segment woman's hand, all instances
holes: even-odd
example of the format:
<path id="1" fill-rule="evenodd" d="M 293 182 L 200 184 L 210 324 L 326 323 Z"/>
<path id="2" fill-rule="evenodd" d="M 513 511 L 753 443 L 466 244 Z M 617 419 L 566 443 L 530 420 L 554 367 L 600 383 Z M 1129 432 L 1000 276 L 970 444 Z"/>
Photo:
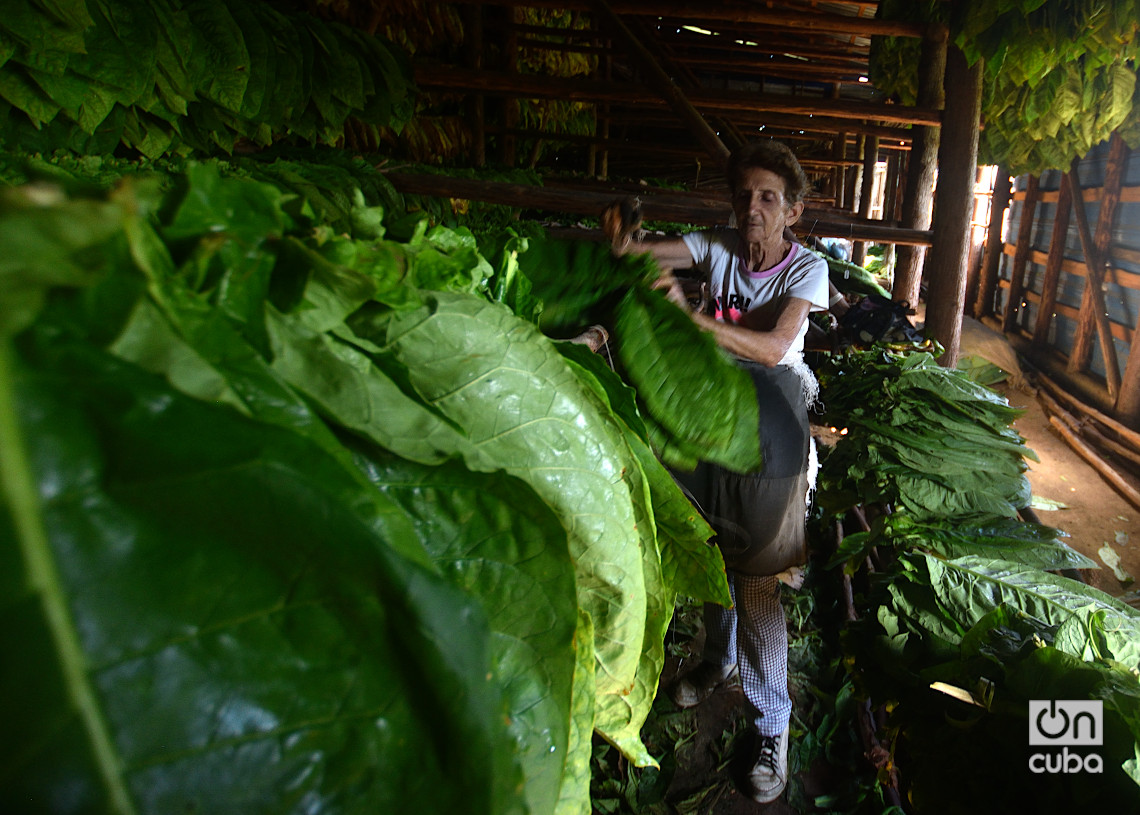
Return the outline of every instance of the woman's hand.
<path id="1" fill-rule="evenodd" d="M 628 252 L 632 243 L 634 234 L 639 230 L 642 222 L 640 203 L 638 198 L 624 198 L 610 204 L 603 210 L 600 221 L 603 233 L 610 243 L 613 254 L 620 257 Z"/>
<path id="2" fill-rule="evenodd" d="M 671 301 L 686 311 L 690 310 L 689 302 L 680 283 L 670 270 L 665 270 L 652 285 L 652 288 L 663 291 L 667 299 Z"/>

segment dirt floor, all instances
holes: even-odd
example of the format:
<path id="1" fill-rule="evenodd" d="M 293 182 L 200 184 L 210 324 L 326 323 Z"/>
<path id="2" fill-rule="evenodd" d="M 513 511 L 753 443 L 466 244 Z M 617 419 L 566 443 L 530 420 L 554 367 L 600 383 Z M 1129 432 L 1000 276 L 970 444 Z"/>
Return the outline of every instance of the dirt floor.
<path id="1" fill-rule="evenodd" d="M 1099 552 L 1106 544 L 1119 557 L 1121 568 L 1129 575 L 1140 578 L 1140 509 L 1133 506 L 1106 482 L 1104 478 L 1071 448 L 1051 426 L 1038 401 L 1034 396 L 1019 390 L 999 385 L 994 388 L 1002 393 L 1013 406 L 1025 409 L 1025 414 L 1013 424 L 1041 461 L 1031 462 L 1028 474 L 1034 497 L 1034 509 L 1041 523 L 1061 529 L 1069 535 L 1068 544 L 1101 565 L 1101 569 L 1082 571 L 1082 576 L 1089 584 L 1115 596 L 1128 595 L 1136 590 L 1135 583 L 1119 580 L 1104 562 Z"/>

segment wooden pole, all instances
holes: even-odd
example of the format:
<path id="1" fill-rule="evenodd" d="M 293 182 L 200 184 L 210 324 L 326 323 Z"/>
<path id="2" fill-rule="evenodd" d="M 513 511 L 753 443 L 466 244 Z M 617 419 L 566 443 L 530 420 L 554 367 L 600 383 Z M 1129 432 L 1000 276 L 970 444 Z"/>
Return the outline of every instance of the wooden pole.
<path id="1" fill-rule="evenodd" d="M 1069 371 L 1084 371 L 1088 369 L 1092 352 L 1092 333 L 1097 323 L 1095 318 L 1096 312 L 1093 300 L 1094 288 L 1091 264 L 1095 265 L 1101 282 L 1108 257 L 1116 211 L 1120 198 L 1128 157 L 1128 148 L 1119 134 L 1114 134 L 1111 141 L 1106 166 L 1100 206 L 1095 234 L 1092 241 L 1093 253 L 1084 248 L 1089 275 L 1086 279 L 1069 365 Z"/>
<path id="2" fill-rule="evenodd" d="M 831 33 L 844 35 L 922 37 L 924 33 L 924 24 L 817 12 L 801 12 L 766 9 L 758 5 L 724 4 L 707 3 L 699 5 L 679 0 L 657 0 L 650 4 L 629 0 L 614 0 L 611 5 L 618 14 L 679 18 L 688 20 L 726 22 L 736 25 L 753 24 L 805 32 Z M 529 7 L 580 10 L 592 10 L 588 0 L 526 0 Z M 459 2 L 476 2 L 499 5 L 515 5 L 519 0 L 459 0 Z"/>
<path id="3" fill-rule="evenodd" d="M 898 198 L 900 175 L 900 170 L 902 162 L 902 153 L 898 151 L 889 151 L 887 155 L 887 163 L 886 178 L 882 220 L 887 221 L 895 221 Z"/>
<path id="4" fill-rule="evenodd" d="M 1081 436 L 1088 439 L 1095 447 L 1131 464 L 1140 466 L 1140 451 L 1109 438 L 1096 429 L 1092 422 L 1083 422 L 1064 409 L 1060 404 L 1043 389 L 1039 389 L 1037 393 L 1038 401 L 1044 405 L 1047 412 L 1058 416 L 1075 432 Z"/>
<path id="5" fill-rule="evenodd" d="M 1136 508 L 1140 509 L 1140 492 L 1129 483 L 1088 445 L 1078 438 L 1067 425 L 1056 416 L 1052 416 L 1049 421 L 1071 447 L 1095 469 L 1104 479 Z"/>
<path id="6" fill-rule="evenodd" d="M 874 189 L 874 181 L 875 169 L 878 158 L 879 138 L 874 136 L 866 136 L 864 143 L 862 170 L 862 183 L 859 200 L 858 215 L 862 218 L 867 219 L 871 208 Z M 851 262 L 859 266 L 863 265 L 866 258 L 866 242 L 857 240 L 853 245 L 851 258 Z"/>
<path id="7" fill-rule="evenodd" d="M 517 77 L 517 61 L 518 57 L 517 36 L 512 25 L 507 25 L 501 35 L 501 42 L 504 77 Z M 502 122 L 504 131 L 509 131 L 517 127 L 520 109 L 517 98 L 506 96 L 501 99 Z M 501 163 L 507 167 L 515 166 L 517 142 L 514 137 L 505 133 L 500 137 L 499 154 Z M 508 24 L 518 23 L 518 9 L 512 6 L 504 10 Z M 483 73 L 471 70 L 464 73 L 471 74 Z"/>
<path id="8" fill-rule="evenodd" d="M 1140 432 L 1130 428 L 1123 423 L 1109 416 L 1082 402 L 1044 374 L 1037 373 L 1034 380 L 1042 385 L 1052 396 L 1082 416 L 1087 417 L 1108 430 L 1133 449 L 1140 452 Z"/>
<path id="9" fill-rule="evenodd" d="M 1103 272 L 1108 261 L 1095 243 L 1089 226 L 1079 174 L 1078 160 L 1074 159 L 1068 174 L 1073 208 L 1077 223 L 1079 237 L 1084 254 L 1087 273 L 1084 292 L 1089 295 L 1106 373 L 1106 383 L 1110 398 L 1115 400 L 1120 392 L 1121 376 L 1104 297 L 1103 284 Z"/>
<path id="10" fill-rule="evenodd" d="M 594 0 L 597 12 L 608 27 L 633 55 L 646 73 L 650 85 L 679 117 L 716 165 L 721 165 L 726 162 L 730 151 L 667 73 L 662 68 L 655 57 L 611 8 L 607 0 Z"/>
<path id="11" fill-rule="evenodd" d="M 1003 254 L 1002 228 L 1004 217 L 1009 205 L 1012 187 L 1012 180 L 1005 165 L 998 165 L 990 208 L 984 256 L 978 288 L 978 297 L 974 306 L 974 316 L 979 319 L 994 314 L 994 301 L 997 287 L 1000 261 Z"/>
<path id="12" fill-rule="evenodd" d="M 933 192 L 941 134 L 939 127 L 918 127 L 913 137 L 902 207 L 902 227 L 916 229 L 930 229 L 934 197 Z M 919 67 L 919 101 L 922 106 L 941 110 L 945 104 L 944 78 L 948 43 L 948 29 L 944 26 L 933 28 L 923 41 Z M 904 301 L 913 305 L 918 303 L 925 249 L 921 247 L 900 247 L 897 254 L 895 279 L 892 294 L 894 299 Z"/>
<path id="13" fill-rule="evenodd" d="M 459 178 L 443 175 L 412 174 L 386 171 L 385 176 L 400 193 L 482 201 L 514 207 L 577 214 L 598 214 L 621 194 L 617 192 L 544 187 Z M 653 220 L 665 220 L 704 226 L 726 225 L 732 211 L 727 197 L 680 194 L 641 194 L 643 217 Z M 916 242 L 930 244 L 933 233 L 886 226 L 879 222 L 831 217 L 828 211 L 808 207 L 795 228 L 820 237 L 853 235 L 867 240 L 905 244 Z M 586 230 L 575 230 L 576 234 L 589 237 Z"/>
<path id="14" fill-rule="evenodd" d="M 973 66 L 968 65 L 965 55 L 954 45 L 947 51 L 945 125 L 938 153 L 938 208 L 933 222 L 934 242 L 926 266 L 929 282 L 926 333 L 939 341 L 946 350 L 938 362 L 945 367 L 954 368 L 958 363 L 962 318 L 965 299 L 966 269 L 977 160 L 981 103 L 983 60 L 979 59 Z"/>
<path id="15" fill-rule="evenodd" d="M 481 70 L 483 66 L 484 39 L 483 20 L 483 6 L 472 5 L 463 8 L 463 20 L 465 32 L 463 48 L 465 64 L 473 70 Z M 472 162 L 475 167 L 484 167 L 486 163 L 485 120 L 485 107 L 483 94 L 472 94 L 466 100 L 467 115 L 472 134 Z"/>
<path id="16" fill-rule="evenodd" d="M 1045 344 L 1049 327 L 1052 321 L 1057 292 L 1071 213 L 1072 188 L 1069 175 L 1065 173 L 1062 177 L 1042 284 L 1041 297 L 1032 337 L 1032 345 L 1036 348 Z"/>
<path id="17" fill-rule="evenodd" d="M 415 82 L 422 89 L 444 89 L 455 92 L 466 91 L 521 98 L 548 98 L 597 103 L 608 102 L 641 108 L 665 104 L 648 96 L 644 87 L 633 83 L 599 82 L 595 80 L 531 75 L 485 70 L 477 72 L 454 66 L 416 64 L 414 71 Z M 825 98 L 704 88 L 687 97 L 695 109 L 705 114 L 771 111 L 808 116 L 822 116 L 834 119 L 870 120 L 884 123 L 938 126 L 941 122 L 941 113 L 934 109 L 856 100 L 833 100 Z"/>
<path id="18" fill-rule="evenodd" d="M 1012 332 L 1016 327 L 1024 289 L 1025 270 L 1032 251 L 1032 233 L 1037 202 L 1040 194 L 1038 176 L 1032 175 L 1028 177 L 1026 194 L 1021 207 L 1018 235 L 1011 267 L 1010 288 L 1002 322 L 1002 333 Z"/>

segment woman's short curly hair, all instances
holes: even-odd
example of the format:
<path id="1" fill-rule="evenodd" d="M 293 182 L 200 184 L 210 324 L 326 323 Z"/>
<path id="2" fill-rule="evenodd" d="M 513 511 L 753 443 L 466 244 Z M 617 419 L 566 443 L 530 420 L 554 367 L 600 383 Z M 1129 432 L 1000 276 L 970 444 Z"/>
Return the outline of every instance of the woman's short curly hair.
<path id="1" fill-rule="evenodd" d="M 783 143 L 772 140 L 746 143 L 732 152 L 727 160 L 726 177 L 730 191 L 735 192 L 743 172 L 748 169 L 757 168 L 770 171 L 785 179 L 785 199 L 789 205 L 802 201 L 808 187 L 808 180 L 802 168 L 791 149 Z"/>

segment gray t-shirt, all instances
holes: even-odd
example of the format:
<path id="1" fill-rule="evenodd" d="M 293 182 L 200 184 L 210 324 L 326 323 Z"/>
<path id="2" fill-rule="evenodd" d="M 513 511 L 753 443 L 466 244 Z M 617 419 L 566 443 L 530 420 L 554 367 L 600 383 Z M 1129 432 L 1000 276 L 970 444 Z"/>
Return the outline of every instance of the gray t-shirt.
<path id="1" fill-rule="evenodd" d="M 747 268 L 744 243 L 736 229 L 720 228 L 686 234 L 683 238 L 694 260 L 694 265 L 707 275 L 714 319 L 736 324 L 744 313 L 759 312 L 758 317 L 750 319 L 750 324 L 760 327 L 773 327 L 781 305 L 786 297 L 794 297 L 809 301 L 812 311 L 827 311 L 829 298 L 828 271 L 826 261 L 793 241 L 789 255 L 771 269 L 755 273 Z M 789 361 L 802 352 L 807 328 L 806 321 L 782 361 Z"/>

